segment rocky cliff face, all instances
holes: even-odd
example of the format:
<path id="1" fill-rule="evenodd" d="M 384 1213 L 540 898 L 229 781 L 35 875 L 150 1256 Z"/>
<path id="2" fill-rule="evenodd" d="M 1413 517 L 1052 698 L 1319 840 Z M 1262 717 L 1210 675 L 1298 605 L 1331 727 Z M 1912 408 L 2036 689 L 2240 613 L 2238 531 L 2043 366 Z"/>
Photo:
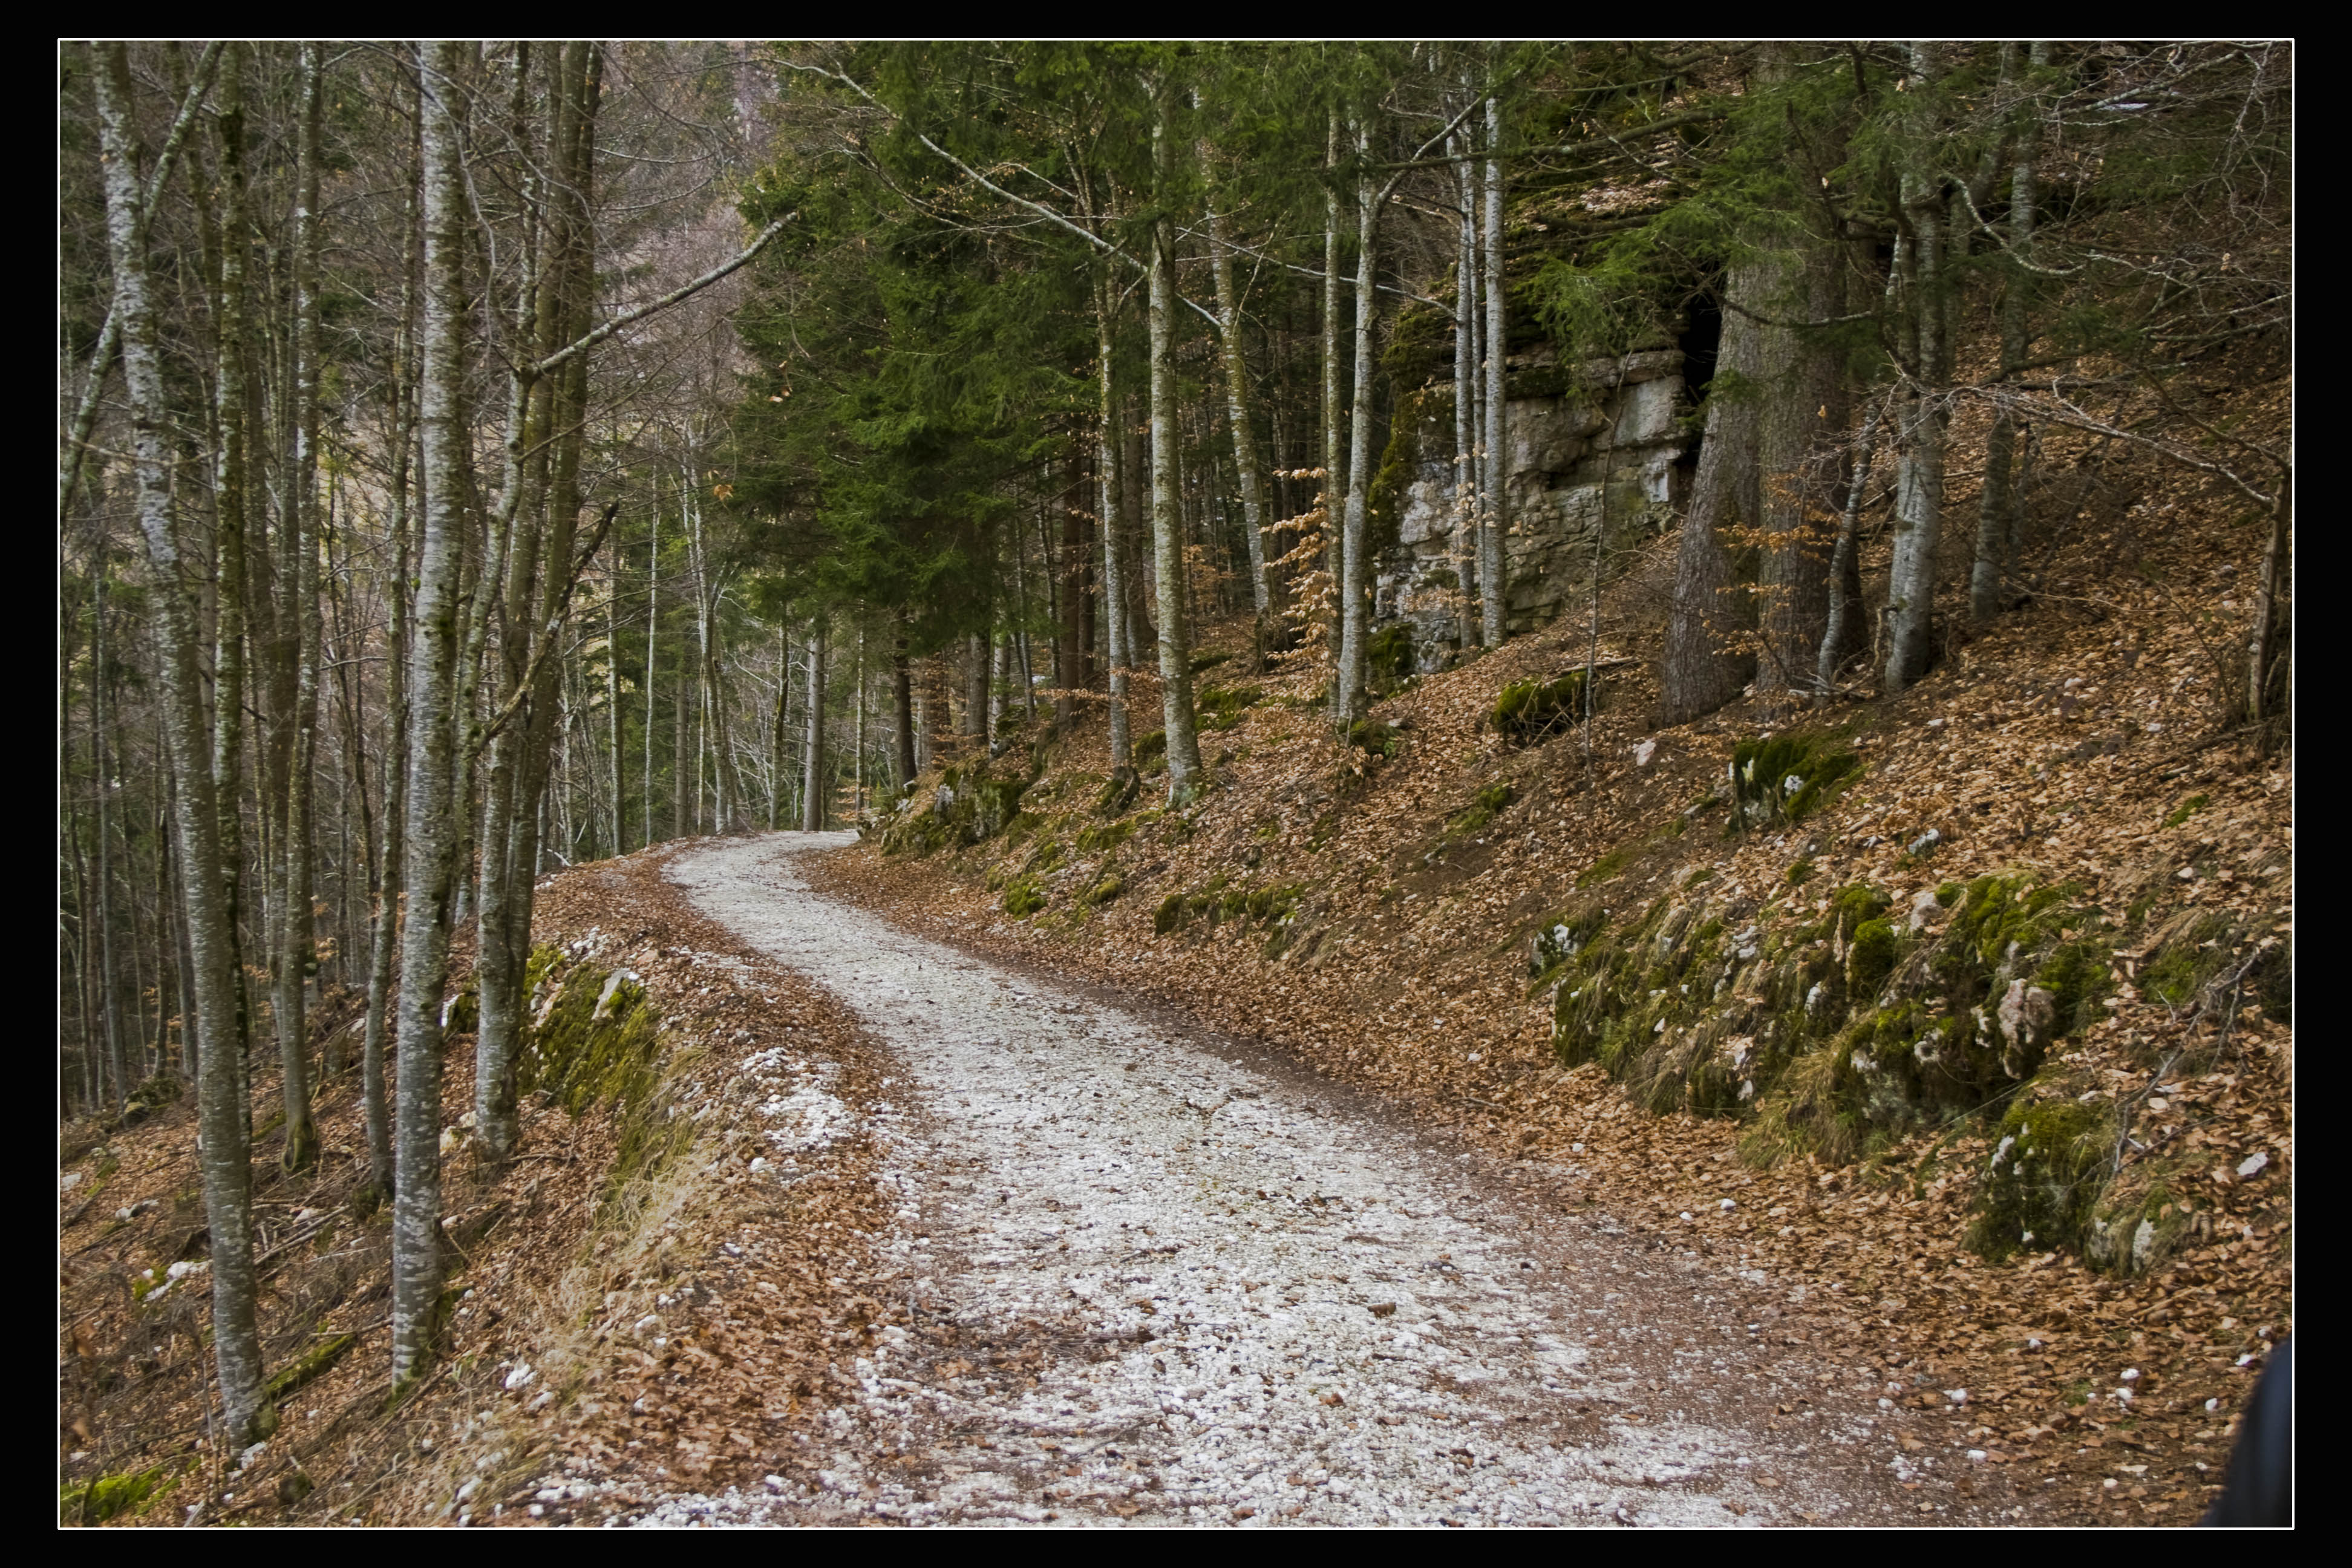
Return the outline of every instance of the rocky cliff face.
<path id="1" fill-rule="evenodd" d="M 1507 627 L 1515 635 L 1549 624 L 1590 592 L 1595 563 L 1637 538 L 1666 527 L 1682 505 L 1686 456 L 1696 441 L 1679 423 L 1687 409 L 1681 351 L 1665 347 L 1561 367 L 1543 347 L 1526 356 L 1514 355 L 1507 420 L 1508 530 L 1505 542 L 1505 599 Z M 1452 406 L 1447 389 L 1441 387 L 1409 405 L 1411 478 L 1399 494 L 1397 541 L 1376 562 L 1375 624 L 1409 627 L 1419 669 L 1440 668 L 1461 645 L 1460 618 L 1476 616 L 1476 584 L 1457 578 L 1457 560 L 1476 554 L 1455 532 L 1462 524 L 1455 492 Z"/>

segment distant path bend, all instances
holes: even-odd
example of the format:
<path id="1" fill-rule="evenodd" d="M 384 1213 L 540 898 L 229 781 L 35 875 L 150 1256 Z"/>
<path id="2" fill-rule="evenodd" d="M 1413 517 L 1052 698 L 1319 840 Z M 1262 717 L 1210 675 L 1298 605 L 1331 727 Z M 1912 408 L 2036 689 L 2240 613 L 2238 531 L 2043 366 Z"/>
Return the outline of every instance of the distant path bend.
<path id="1" fill-rule="evenodd" d="M 852 835 L 788 833 L 715 844 L 677 858 L 669 873 L 704 913 L 838 994 L 905 1066 L 880 1121 L 900 1224 L 881 1247 L 919 1331 L 892 1330 L 854 1369 L 861 1398 L 832 1414 L 833 1456 L 816 1488 L 668 1501 L 644 1522 L 988 1521 L 1387 1524 L 1748 1524 L 1802 1521 L 1992 1521 L 1994 1509 L 1911 1467 L 1857 1370 L 1769 1352 L 1754 1331 L 1761 1277 L 1674 1251 L 1543 1200 L 1541 1170 L 1463 1152 L 1266 1051 L 1108 1003 L 1097 993 L 994 965 L 813 891 L 799 857 L 853 842 Z"/>

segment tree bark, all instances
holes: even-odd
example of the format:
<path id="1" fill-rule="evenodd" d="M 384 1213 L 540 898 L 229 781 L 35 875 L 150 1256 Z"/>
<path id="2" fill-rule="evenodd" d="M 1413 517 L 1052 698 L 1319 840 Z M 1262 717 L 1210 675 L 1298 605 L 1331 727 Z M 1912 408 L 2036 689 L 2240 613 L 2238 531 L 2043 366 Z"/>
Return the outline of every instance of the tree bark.
<path id="1" fill-rule="evenodd" d="M 213 1294 L 212 1335 L 226 1425 L 234 1445 L 267 1435 L 275 1426 L 275 1410 L 263 1397 L 263 1366 L 257 1328 L 247 1111 L 238 1098 L 232 985 L 217 800 L 213 796 L 212 761 L 207 755 L 194 628 L 184 583 L 169 491 L 172 427 L 148 273 L 147 234 L 141 221 L 127 50 L 118 42 L 103 45 L 95 83 L 104 158 L 108 240 L 130 405 L 137 514 L 155 588 L 152 596 L 169 740 L 180 787 L 175 812 L 201 1036 L 199 1100 L 199 1164 L 207 1217 Z"/>
<path id="2" fill-rule="evenodd" d="M 1132 742 L 1129 704 L 1129 672 L 1135 659 L 1129 637 L 1124 542 L 1126 527 L 1122 440 L 1115 387 L 1115 295 L 1107 266 L 1097 266 L 1095 276 L 1100 436 L 1097 463 L 1098 510 L 1104 549 L 1103 593 L 1108 645 L 1109 762 L 1114 770 L 1132 764 Z"/>
<path id="3" fill-rule="evenodd" d="M 1490 81 L 1486 112 L 1488 157 L 1485 165 L 1484 203 L 1486 398 L 1486 479 L 1480 545 L 1480 585 L 1483 641 L 1487 647 L 1500 647 L 1506 637 L 1506 537 L 1508 527 L 1508 464 L 1506 374 L 1507 366 L 1507 295 L 1503 233 L 1504 181 L 1499 158 L 1503 124 L 1500 106 Z"/>
<path id="4" fill-rule="evenodd" d="M 1890 631 L 1884 681 L 1890 693 L 1902 691 L 1927 673 L 1933 658 L 1933 602 L 1942 518 L 1949 367 L 1946 337 L 1944 191 L 1929 123 L 1923 110 L 1912 129 L 1901 185 L 1901 220 L 1909 242 L 1903 304 L 1913 351 L 1899 433 L 1901 450 L 1889 590 Z M 1925 83 L 1935 79 L 1939 61 L 1936 46 L 1923 42 L 1912 46 L 1912 76 Z"/>
<path id="5" fill-rule="evenodd" d="M 1979 496 L 1977 541 L 1970 582 L 1970 617 L 1975 626 L 1986 626 L 1999 614 L 2005 585 L 2015 565 L 2011 550 L 2013 521 L 2022 498 L 2016 470 L 2019 426 L 2004 397 L 1987 437 L 1984 479 Z M 2030 100 L 2019 111 L 2011 168 L 2008 247 L 2000 311 L 2000 378 L 2006 384 L 2021 374 L 2028 356 L 2028 305 L 2032 276 L 2026 266 L 2032 249 L 2041 136 L 2039 108 Z M 2048 64 L 2048 42 L 2032 44 L 2031 65 L 2037 72 Z M 2014 59 L 2015 43 L 2003 44 L 2005 66 Z"/>
<path id="6" fill-rule="evenodd" d="M 1452 553 L 1456 581 L 1454 603 L 1457 643 L 1465 649 L 1484 645 L 1482 601 L 1475 597 L 1480 554 L 1480 488 L 1478 483 L 1479 211 L 1479 178 L 1468 154 L 1472 136 L 1465 127 L 1451 139 L 1458 157 L 1454 167 L 1462 210 L 1456 259 L 1454 393 L 1454 493 Z"/>
<path id="7" fill-rule="evenodd" d="M 1696 474 L 1680 540 L 1661 672 L 1658 723 L 1676 725 L 1714 710 L 1738 696 L 1754 672 L 1755 659 L 1737 643 L 1753 625 L 1753 605 L 1736 563 L 1735 535 L 1758 522 L 1758 401 L 1754 395 L 1763 369 L 1760 327 L 1748 313 L 1727 309 Z M 1725 283 L 1728 303 L 1754 308 L 1766 296 L 1761 268 L 1735 267 Z"/>
<path id="8" fill-rule="evenodd" d="M 1167 87 L 1160 87 L 1153 133 L 1155 175 L 1162 209 L 1153 224 L 1149 291 L 1153 512 L 1160 666 L 1170 804 L 1181 806 L 1196 798 L 1204 784 L 1195 727 L 1181 499 L 1177 484 L 1177 370 L 1174 363 L 1175 290 L 1174 224 L 1164 204 L 1174 188 L 1174 140 L 1168 122 Z"/>
<path id="9" fill-rule="evenodd" d="M 893 758 L 897 772 L 897 782 L 902 794 L 911 788 L 916 774 L 915 731 L 911 675 L 905 628 L 905 614 L 902 606 L 898 615 L 898 628 L 894 639 L 891 658 L 893 704 Z"/>
<path id="10" fill-rule="evenodd" d="M 825 826 L 824 770 L 825 647 L 827 626 L 822 615 L 814 621 L 808 647 L 806 737 L 804 751 L 802 830 L 811 832 L 822 831 Z"/>
<path id="11" fill-rule="evenodd" d="M 1844 669 L 1867 646 L 1865 614 L 1862 600 L 1858 545 L 1858 523 L 1872 471 L 1875 442 L 1885 407 L 1883 398 L 1874 396 L 1853 445 L 1852 461 L 1828 574 L 1829 594 L 1822 640 L 1818 651 L 1815 676 L 1817 692 L 1827 695 Z"/>
<path id="12" fill-rule="evenodd" d="M 1254 610 L 1258 617 L 1261 637 L 1274 601 L 1263 530 L 1270 519 L 1266 510 L 1264 481 L 1255 437 L 1248 374 L 1231 254 L 1223 243 L 1218 215 L 1212 207 L 1206 217 L 1219 318 L 1223 367 L 1225 374 L 1228 414 L 1244 516 L 1244 532 L 1250 565 Z"/>
<path id="13" fill-rule="evenodd" d="M 465 444 L 470 437 L 464 408 L 467 300 L 464 270 L 467 218 L 462 154 L 471 47 L 444 40 L 418 46 L 427 57 L 422 87 L 425 288 L 419 419 L 423 450 L 424 532 L 417 584 L 414 714 L 408 768 L 404 880 L 410 894 L 404 936 L 397 1045 L 396 1159 L 391 1335 L 395 1387 L 422 1376 L 432 1353 L 439 1324 L 442 1279 L 440 1132 L 442 1013 L 461 805 L 453 798 L 458 640 L 457 554 L 465 530 Z"/>
<path id="14" fill-rule="evenodd" d="M 1368 167 L 1359 174 L 1357 197 L 1359 252 L 1355 293 L 1353 400 L 1349 426 L 1349 479 L 1342 535 L 1341 638 L 1339 676 L 1339 707 L 1341 722 L 1349 724 L 1365 717 L 1370 703 L 1366 679 L 1369 594 L 1366 528 L 1373 402 L 1373 339 L 1377 318 L 1376 265 L 1379 209 L 1371 174 Z M 1370 160 L 1369 132 L 1359 127 L 1356 145 L 1360 162 Z"/>

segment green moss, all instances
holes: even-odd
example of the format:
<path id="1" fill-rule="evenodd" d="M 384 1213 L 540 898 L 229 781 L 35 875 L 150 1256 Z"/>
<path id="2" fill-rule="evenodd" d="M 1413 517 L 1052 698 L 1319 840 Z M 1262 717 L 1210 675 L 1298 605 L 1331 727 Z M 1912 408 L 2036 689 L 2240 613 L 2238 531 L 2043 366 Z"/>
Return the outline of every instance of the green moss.
<path id="1" fill-rule="evenodd" d="M 177 1480 L 181 1470 L 166 1464 L 139 1471 L 97 1477 L 88 1482 L 60 1489 L 60 1524 L 96 1525 L 139 1508 Z"/>
<path id="2" fill-rule="evenodd" d="M 1970 1247 L 1990 1258 L 2001 1259 L 2028 1246 L 2052 1249 L 2081 1246 L 2105 1165 L 2109 1131 L 2105 1112 L 2093 1107 L 2063 1100 L 2014 1104 L 2000 1124 L 2000 1137 L 1979 1194 L 1979 1214 L 1969 1234 Z"/>
<path id="3" fill-rule="evenodd" d="M 1163 935 L 1169 934 L 1181 927 L 1186 916 L 1185 897 L 1181 893 L 1170 893 L 1155 910 L 1153 922 L 1155 934 Z"/>
<path id="4" fill-rule="evenodd" d="M 1358 721 L 1349 728 L 1347 738 L 1349 746 L 1385 758 L 1394 758 L 1402 743 L 1400 731 L 1393 726 L 1382 721 L 1369 719 Z"/>
<path id="5" fill-rule="evenodd" d="M 1115 872 L 1106 874 L 1082 894 L 1082 901 L 1089 906 L 1098 906 L 1115 900 L 1125 889 L 1125 881 Z"/>
<path id="6" fill-rule="evenodd" d="M 1504 687 L 1486 721 L 1512 745 L 1528 746 L 1582 720 L 1585 710 L 1585 671 L 1578 668 L 1549 681 L 1524 680 Z"/>
<path id="7" fill-rule="evenodd" d="M 625 972 L 606 972 L 583 963 L 570 969 L 552 1005 L 529 1032 L 517 1069 L 521 1092 L 545 1091 L 574 1117 L 601 1103 L 641 1110 L 650 1099 L 660 1023 L 641 983 Z"/>
<path id="8" fill-rule="evenodd" d="M 1132 821 L 1117 821 L 1081 828 L 1075 837 L 1076 847 L 1083 854 L 1095 855 L 1106 854 L 1115 849 L 1132 834 L 1135 825 Z"/>
<path id="9" fill-rule="evenodd" d="M 1577 878 L 1575 885 L 1580 889 L 1589 889 L 1617 875 L 1628 863 L 1631 858 L 1631 850 L 1621 847 L 1603 855 Z"/>
<path id="10" fill-rule="evenodd" d="M 1863 770 L 1859 757 L 1836 736 L 1790 732 L 1742 740 L 1736 746 L 1729 771 L 1734 797 L 1733 826 L 1752 828 L 1799 822 L 1823 805 Z"/>
<path id="11" fill-rule="evenodd" d="M 1206 686 L 1196 693 L 1196 713 L 1201 729 L 1211 731 L 1224 731 L 1234 727 L 1246 710 L 1263 700 L 1264 691 L 1254 686 Z"/>
<path id="12" fill-rule="evenodd" d="M 264 1392 L 265 1398 L 271 1401 L 283 1399 L 328 1370 L 357 1343 L 357 1335 L 348 1332 L 322 1335 L 310 1348 L 268 1379 Z"/>
<path id="13" fill-rule="evenodd" d="M 1448 842 L 1467 837 L 1486 827 L 1494 818 L 1517 800 L 1516 787 L 1509 781 L 1497 781 L 1481 789 L 1474 798 L 1471 805 L 1449 819 L 1443 838 Z"/>
<path id="14" fill-rule="evenodd" d="M 1131 751 L 1134 769 L 1141 775 L 1148 776 L 1165 770 L 1167 737 L 1164 729 L 1151 731 L 1133 740 Z"/>
<path id="15" fill-rule="evenodd" d="M 1786 882 L 1792 887 L 1801 886 L 1813 876 L 1815 868 L 1812 860 L 1807 857 L 1792 863 L 1785 874 Z"/>
<path id="16" fill-rule="evenodd" d="M 1384 628 L 1370 638 L 1367 646 L 1367 663 L 1369 675 L 1376 689 L 1391 689 L 1414 675 L 1416 665 L 1415 650 L 1410 625 L 1397 623 Z"/>
<path id="17" fill-rule="evenodd" d="M 2163 819 L 2163 826 L 2168 829 L 2177 828 L 2208 805 L 2210 797 L 2202 793 L 2189 797 Z"/>
<path id="18" fill-rule="evenodd" d="M 1043 884 L 1034 876 L 1022 876 L 1007 885 L 1003 901 L 1003 910 L 1013 917 L 1025 919 L 1045 908 L 1047 900 Z"/>
<path id="19" fill-rule="evenodd" d="M 1853 995 L 1874 994 L 1893 970 L 1898 955 L 1899 942 L 1891 922 L 1884 919 L 1867 920 L 1854 930 L 1849 952 L 1847 972 L 1849 989 Z"/>

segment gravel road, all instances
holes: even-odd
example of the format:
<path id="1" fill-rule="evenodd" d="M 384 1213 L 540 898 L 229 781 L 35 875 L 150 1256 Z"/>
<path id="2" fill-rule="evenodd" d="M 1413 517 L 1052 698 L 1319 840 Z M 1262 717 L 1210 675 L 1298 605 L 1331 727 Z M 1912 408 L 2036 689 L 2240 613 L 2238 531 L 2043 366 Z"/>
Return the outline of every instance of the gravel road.
<path id="1" fill-rule="evenodd" d="M 669 872 L 703 913 L 842 996 L 904 1066 L 875 1118 L 899 1223 L 881 1243 L 889 1291 L 917 1305 L 919 1332 L 893 1328 L 853 1370 L 862 1396 L 829 1414 L 833 1455 L 814 1488 L 776 1478 L 766 1494 L 677 1497 L 643 1516 L 643 1523 L 908 1522 L 1753 1525 L 1767 1522 L 1991 1521 L 1992 1509 L 1906 1457 L 1864 1371 L 1767 1346 L 1759 1330 L 1770 1282 L 1559 1201 L 1563 1172 L 1471 1153 L 1263 1049 L 932 942 L 809 889 L 797 858 L 850 842 L 850 835 L 774 834 L 682 855 Z M 762 1179 L 791 1181 L 788 1158 Z"/>

